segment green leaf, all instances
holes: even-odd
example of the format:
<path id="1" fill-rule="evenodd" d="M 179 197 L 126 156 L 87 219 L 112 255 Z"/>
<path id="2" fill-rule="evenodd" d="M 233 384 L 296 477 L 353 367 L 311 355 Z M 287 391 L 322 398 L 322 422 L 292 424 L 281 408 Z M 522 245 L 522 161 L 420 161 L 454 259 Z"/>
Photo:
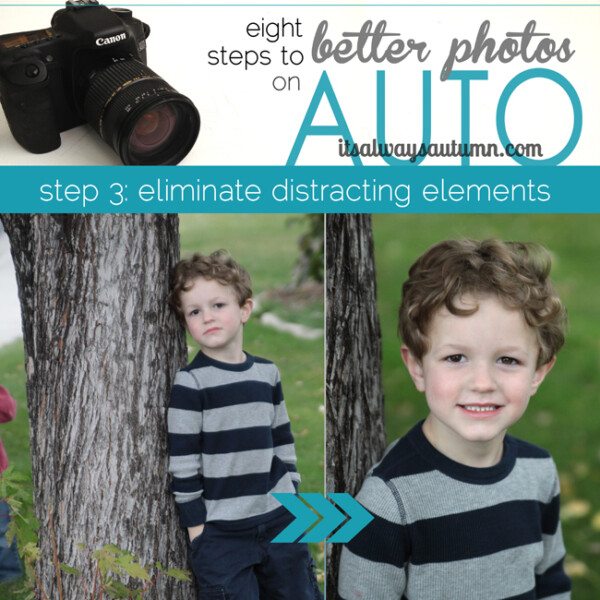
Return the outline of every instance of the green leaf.
<path id="1" fill-rule="evenodd" d="M 22 547 L 29 543 L 33 544 L 35 546 L 38 542 L 38 537 L 36 532 L 39 528 L 39 525 L 33 526 L 31 521 L 28 521 L 26 526 L 21 527 L 18 534 L 18 538 L 20 542 L 20 547 Z M 37 519 L 33 521 L 37 524 Z"/>
<path id="2" fill-rule="evenodd" d="M 116 560 L 114 556 L 108 555 L 102 555 L 99 557 L 93 557 L 97 559 L 97 564 L 101 574 L 104 576 L 106 576 L 110 570 L 115 570 Z"/>
<path id="3" fill-rule="evenodd" d="M 14 519 L 11 519 L 6 534 L 6 539 L 9 547 L 13 544 L 14 537 L 18 535 L 20 529 L 17 523 Z"/>
<path id="4" fill-rule="evenodd" d="M 12 498 L 8 499 L 7 500 L 8 503 L 11 509 L 12 516 L 21 516 L 20 514 L 20 510 L 23 506 L 23 502 L 17 499 L 13 496 Z"/>
<path id="5" fill-rule="evenodd" d="M 151 581 L 151 578 L 148 572 L 139 564 L 134 562 L 126 565 L 123 565 L 122 568 L 126 573 L 132 577 L 144 580 L 145 581 Z"/>
<path id="6" fill-rule="evenodd" d="M 15 470 L 11 471 L 11 475 L 10 479 L 11 483 L 26 483 L 30 481 L 32 481 L 31 480 L 30 476 L 22 472 Z M 9 469 L 11 468 L 9 465 Z"/>
<path id="7" fill-rule="evenodd" d="M 131 594 L 131 590 L 120 582 L 112 579 L 110 579 L 103 587 L 103 591 L 108 595 L 114 598 L 129 598 Z"/>
<path id="8" fill-rule="evenodd" d="M 92 557 L 99 562 L 103 562 L 110 566 L 117 564 L 117 556 L 103 549 L 95 551 L 92 555 Z"/>
<path id="9" fill-rule="evenodd" d="M 31 542 L 25 545 L 23 549 L 23 554 L 24 558 L 29 559 L 33 561 L 38 561 L 40 554 L 40 550 L 38 546 Z"/>
<path id="10" fill-rule="evenodd" d="M 101 548 L 101 551 L 108 552 L 117 555 L 121 556 L 124 552 L 124 551 L 120 549 L 120 548 L 113 544 L 107 544 Z"/>
<path id="11" fill-rule="evenodd" d="M 120 565 L 125 565 L 137 560 L 137 558 L 130 554 L 124 553 L 118 558 L 117 563 Z"/>
<path id="12" fill-rule="evenodd" d="M 7 484 L 11 483 L 14 473 L 14 465 L 9 465 L 2 473 L 0 477 L 0 482 L 6 482 Z"/>
<path id="13" fill-rule="evenodd" d="M 178 569 L 172 568 L 162 572 L 166 575 L 173 578 L 179 581 L 191 581 L 190 575 L 190 571 L 185 571 Z"/>
<path id="14" fill-rule="evenodd" d="M 79 570 L 66 564 L 60 563 L 59 565 L 61 570 L 70 575 L 74 575 L 78 576 L 82 574 L 83 573 Z"/>

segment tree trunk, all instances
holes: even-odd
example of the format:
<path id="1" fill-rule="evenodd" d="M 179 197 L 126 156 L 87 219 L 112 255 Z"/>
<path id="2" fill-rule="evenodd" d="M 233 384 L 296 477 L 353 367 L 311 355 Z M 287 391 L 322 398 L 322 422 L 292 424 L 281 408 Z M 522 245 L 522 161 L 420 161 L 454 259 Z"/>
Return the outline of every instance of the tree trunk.
<path id="1" fill-rule="evenodd" d="M 359 489 L 367 471 L 381 456 L 385 446 L 385 439 L 381 369 L 381 335 L 376 302 L 376 288 L 371 219 L 369 215 L 328 215 L 326 240 L 327 280 L 327 350 L 326 385 L 327 445 L 326 480 L 328 492 L 344 492 L 355 495 Z M 327 593 L 329 598 L 335 598 L 340 547 L 336 544 L 330 544 L 327 549 Z"/>
<path id="2" fill-rule="evenodd" d="M 79 542 L 92 551 L 110 543 L 139 556 L 145 565 L 160 561 L 164 567 L 187 568 L 185 543 L 167 485 L 166 409 L 171 382 L 177 369 L 185 364 L 185 338 L 166 302 L 170 272 L 180 253 L 177 216 L 153 215 L 2 215 L 17 273 L 22 311 L 36 517 L 40 520 L 39 545 L 43 556 L 36 569 L 50 600 L 59 599 L 48 513 L 52 515 L 59 561 L 85 571 L 89 594 L 93 574 L 87 554 L 76 546 Z M 161 576 L 143 599 L 189 600 L 193 595 L 192 586 Z M 79 578 L 62 574 L 63 600 L 84 599 Z"/>

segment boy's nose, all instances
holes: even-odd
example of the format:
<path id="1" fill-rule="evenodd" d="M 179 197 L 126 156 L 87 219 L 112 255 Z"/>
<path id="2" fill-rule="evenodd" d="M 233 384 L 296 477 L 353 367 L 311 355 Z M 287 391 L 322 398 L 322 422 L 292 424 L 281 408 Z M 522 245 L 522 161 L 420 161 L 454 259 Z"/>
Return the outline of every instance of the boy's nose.
<path id="1" fill-rule="evenodd" d="M 487 364 L 480 363 L 474 366 L 473 376 L 471 384 L 473 389 L 481 393 L 494 390 L 496 386 L 494 378 L 490 368 Z"/>

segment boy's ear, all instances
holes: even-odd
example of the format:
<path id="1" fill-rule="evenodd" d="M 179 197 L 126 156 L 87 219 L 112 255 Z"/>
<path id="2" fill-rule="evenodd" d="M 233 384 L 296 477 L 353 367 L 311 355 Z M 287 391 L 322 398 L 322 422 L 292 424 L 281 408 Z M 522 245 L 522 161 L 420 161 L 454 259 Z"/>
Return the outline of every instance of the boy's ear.
<path id="1" fill-rule="evenodd" d="M 254 305 L 253 300 L 249 297 L 240 308 L 241 310 L 242 324 L 245 324 L 248 320 L 251 314 Z"/>
<path id="2" fill-rule="evenodd" d="M 402 344 L 401 351 L 402 358 L 417 390 L 421 392 L 425 392 L 424 375 L 421 361 L 416 358 L 405 344 Z"/>
<path id="3" fill-rule="evenodd" d="M 545 364 L 540 366 L 535 372 L 533 377 L 531 391 L 531 395 L 534 395 L 546 376 L 550 371 L 554 365 L 556 360 L 556 356 L 554 356 L 549 362 Z"/>

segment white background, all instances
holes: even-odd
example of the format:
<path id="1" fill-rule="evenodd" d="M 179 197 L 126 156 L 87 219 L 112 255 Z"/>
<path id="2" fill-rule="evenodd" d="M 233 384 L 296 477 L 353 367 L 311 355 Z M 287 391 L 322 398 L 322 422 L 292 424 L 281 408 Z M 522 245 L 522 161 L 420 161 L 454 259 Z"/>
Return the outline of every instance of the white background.
<path id="1" fill-rule="evenodd" d="M 341 7 L 137 6 L 131 1 L 134 15 L 149 24 L 148 65 L 179 91 L 192 99 L 201 114 L 202 126 L 197 144 L 182 165 L 284 165 L 287 159 L 323 69 L 327 70 L 355 142 L 370 142 L 376 135 L 376 70 L 385 69 L 387 85 L 387 142 L 420 143 L 422 114 L 422 70 L 432 71 L 432 143 L 460 141 L 460 84 L 456 81 L 441 82 L 439 76 L 453 37 L 474 40 L 482 20 L 491 20 L 490 34 L 500 43 L 507 31 L 522 31 L 529 20 L 537 20 L 537 32 L 549 33 L 558 44 L 570 37 L 574 57 L 567 63 L 525 64 L 518 58 L 506 64 L 462 63 L 454 68 L 488 70 L 488 81 L 471 82 L 471 143 L 499 143 L 495 124 L 498 99 L 507 82 L 527 68 L 542 67 L 556 70 L 572 82 L 582 102 L 584 118 L 583 134 L 576 149 L 563 164 L 578 165 L 600 164 L 600 71 L 597 58 L 600 54 L 600 7 L 541 7 L 347 6 Z M 556 154 L 568 141 L 573 121 L 571 104 L 560 86 L 538 78 L 522 85 L 512 96 L 506 116 L 510 140 L 541 144 L 546 156 Z M 310 55 L 316 25 L 323 19 L 329 20 L 329 34 L 336 44 L 344 31 L 358 31 L 365 20 L 388 20 L 387 32 L 399 32 L 404 40 L 426 41 L 431 54 L 426 63 L 419 63 L 413 55 L 397 65 L 353 62 L 337 65 L 330 61 L 316 65 Z M 0 117 L 0 165 L 84 164 L 89 165 L 121 164 L 118 157 L 87 125 L 62 133 L 62 148 L 44 155 L 31 155 L 13 141 L 3 113 Z M 47 27 L 57 6 L 0 7 L 0 34 Z M 223 46 L 229 50 L 270 50 L 273 60 L 270 66 L 209 66 L 207 53 Z M 350 159 L 337 157 L 337 136 L 307 140 L 298 164 L 351 164 Z M 275 44 L 245 34 L 249 22 L 274 21 L 301 21 L 301 38 L 285 37 Z M 277 75 L 300 77 L 301 91 L 275 91 L 271 83 Z M 304 52 L 302 65 L 283 67 L 280 62 L 281 46 Z M 460 165 L 460 158 L 429 158 L 422 165 Z M 517 164 L 509 159 L 472 159 L 471 164 Z M 333 124 L 325 102 L 319 114 L 319 124 Z M 363 160 L 364 164 L 385 164 L 378 158 Z"/>

